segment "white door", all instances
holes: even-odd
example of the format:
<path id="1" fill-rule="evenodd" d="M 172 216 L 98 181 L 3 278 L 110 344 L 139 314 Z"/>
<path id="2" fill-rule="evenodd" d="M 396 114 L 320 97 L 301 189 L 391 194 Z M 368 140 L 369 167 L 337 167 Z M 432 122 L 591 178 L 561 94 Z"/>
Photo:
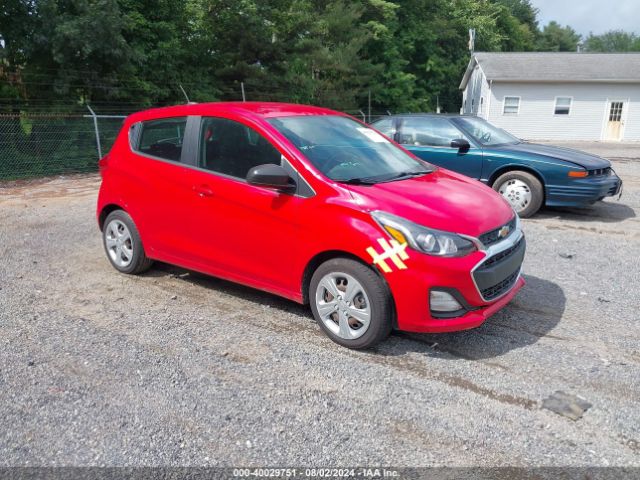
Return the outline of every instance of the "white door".
<path id="1" fill-rule="evenodd" d="M 623 127 L 624 125 L 623 115 L 625 103 L 624 101 L 615 100 L 609 102 L 609 106 L 606 119 L 605 141 L 618 141 L 622 140 Z"/>

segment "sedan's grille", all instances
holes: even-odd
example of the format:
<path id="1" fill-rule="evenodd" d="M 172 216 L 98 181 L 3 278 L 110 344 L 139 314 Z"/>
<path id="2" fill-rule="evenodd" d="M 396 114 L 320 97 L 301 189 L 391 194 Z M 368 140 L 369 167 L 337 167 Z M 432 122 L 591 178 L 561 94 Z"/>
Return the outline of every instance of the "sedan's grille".
<path id="1" fill-rule="evenodd" d="M 480 235 L 479 239 L 484 246 L 490 246 L 502 240 L 507 237 L 500 237 L 499 233 L 502 228 L 506 226 L 509 227 L 509 235 L 514 232 L 516 224 L 516 218 L 514 215 L 514 218 L 506 224 L 499 227 L 495 229 Z"/>
<path id="2" fill-rule="evenodd" d="M 484 262 L 482 264 L 480 268 L 484 268 L 490 266 L 499 262 L 504 259 L 508 258 L 512 253 L 518 249 L 523 241 L 521 238 L 517 243 L 510 247 L 504 250 L 489 258 Z"/>
<path id="3" fill-rule="evenodd" d="M 494 285 L 484 289 L 481 292 L 483 298 L 488 301 L 492 300 L 500 296 L 504 293 L 511 289 L 511 288 L 515 283 L 518 277 L 519 269 L 500 282 Z"/>
<path id="4" fill-rule="evenodd" d="M 606 168 L 590 170 L 588 171 L 588 175 L 591 176 L 607 176 L 611 174 L 611 167 L 606 167 Z"/>

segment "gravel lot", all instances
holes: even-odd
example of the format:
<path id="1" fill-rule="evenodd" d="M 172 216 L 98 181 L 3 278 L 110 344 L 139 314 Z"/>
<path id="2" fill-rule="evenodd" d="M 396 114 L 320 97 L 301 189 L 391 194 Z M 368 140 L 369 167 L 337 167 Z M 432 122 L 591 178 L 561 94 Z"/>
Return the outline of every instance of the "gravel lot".
<path id="1" fill-rule="evenodd" d="M 624 197 L 583 210 L 548 210 L 523 224 L 529 240 L 525 268 L 527 285 L 510 306 L 476 330 L 456 334 L 422 335 L 395 334 L 375 351 L 355 352 L 337 346 L 321 334 L 307 309 L 274 296 L 162 264 L 139 278 L 118 274 L 105 259 L 93 213 L 99 179 L 93 175 L 0 186 L 0 465 L 67 465 L 348 466 L 361 465 L 532 466 L 640 466 L 640 163 L 613 152 L 615 168 L 625 181 Z M 558 390 L 581 397 L 593 405 L 576 422 L 541 407 L 544 399 Z"/>

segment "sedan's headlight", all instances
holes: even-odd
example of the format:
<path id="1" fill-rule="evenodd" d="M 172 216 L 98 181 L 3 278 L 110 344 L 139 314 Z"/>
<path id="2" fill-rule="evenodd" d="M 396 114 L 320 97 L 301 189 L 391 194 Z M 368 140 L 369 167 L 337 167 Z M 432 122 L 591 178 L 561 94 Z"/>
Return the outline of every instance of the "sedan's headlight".
<path id="1" fill-rule="evenodd" d="M 401 217 L 380 211 L 374 211 L 371 214 L 378 224 L 392 237 L 400 243 L 406 243 L 414 249 L 432 255 L 447 257 L 460 257 L 468 254 L 476 250 L 476 246 L 472 241 L 457 234 L 428 228 L 417 224 Z"/>

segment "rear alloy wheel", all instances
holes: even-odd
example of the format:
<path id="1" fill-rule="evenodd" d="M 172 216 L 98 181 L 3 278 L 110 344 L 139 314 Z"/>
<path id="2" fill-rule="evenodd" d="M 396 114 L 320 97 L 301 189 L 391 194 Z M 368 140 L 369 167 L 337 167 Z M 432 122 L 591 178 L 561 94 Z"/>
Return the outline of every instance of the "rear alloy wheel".
<path id="1" fill-rule="evenodd" d="M 543 187 L 540 181 L 533 175 L 527 172 L 521 171 L 510 171 L 497 178 L 493 184 L 493 188 L 505 198 L 518 214 L 521 218 L 527 218 L 532 216 L 539 210 L 542 205 L 544 197 Z"/>
<path id="2" fill-rule="evenodd" d="M 347 347 L 360 349 L 371 347 L 386 337 L 391 332 L 391 297 L 385 282 L 370 268 L 354 260 L 342 258 L 326 261 L 318 268 L 311 279 L 310 290 L 310 300 L 313 313 L 322 330 L 335 342 Z"/>
<path id="3" fill-rule="evenodd" d="M 138 231 L 130 216 L 125 212 L 121 210 L 115 210 L 109 214 L 105 220 L 103 228 L 103 242 L 105 251 L 113 267 L 122 273 L 133 274 L 141 273 L 149 269 L 153 261 L 146 256 Z"/>

